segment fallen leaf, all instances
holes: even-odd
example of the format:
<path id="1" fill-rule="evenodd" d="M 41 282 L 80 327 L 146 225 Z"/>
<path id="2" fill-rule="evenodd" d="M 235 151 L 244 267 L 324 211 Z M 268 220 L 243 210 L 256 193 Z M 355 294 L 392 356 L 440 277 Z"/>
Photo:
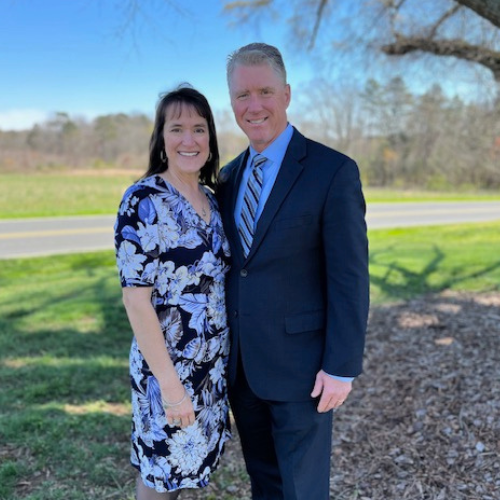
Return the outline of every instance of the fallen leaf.
<path id="1" fill-rule="evenodd" d="M 442 337 L 444 338 L 437 339 L 435 340 L 435 344 L 440 345 L 446 345 L 444 346 L 450 345 L 454 342 L 454 338 L 452 337 Z"/>

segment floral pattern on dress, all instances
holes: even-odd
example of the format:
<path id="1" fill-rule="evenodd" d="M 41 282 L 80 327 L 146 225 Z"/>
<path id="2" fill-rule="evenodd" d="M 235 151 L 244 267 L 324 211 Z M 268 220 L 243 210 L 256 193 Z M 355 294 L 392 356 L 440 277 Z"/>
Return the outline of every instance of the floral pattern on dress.
<path id="1" fill-rule="evenodd" d="M 229 245 L 224 233 L 216 201 L 212 193 L 204 188 L 210 204 L 211 216 L 208 225 L 180 193 L 160 176 L 155 175 L 141 180 L 127 190 L 121 202 L 115 226 L 115 242 L 117 263 L 123 287 L 152 286 L 152 303 L 156 311 L 165 339 L 166 346 L 180 379 L 193 402 L 196 418 L 195 423 L 184 429 L 169 426 L 162 405 L 159 385 L 142 355 L 134 336 L 130 352 L 130 374 L 133 410 L 131 464 L 139 470 L 144 483 L 159 492 L 173 491 L 182 488 L 200 488 L 208 484 L 210 474 L 216 469 L 223 451 L 225 441 L 230 437 L 226 377 L 229 341 L 224 293 L 225 275 L 229 268 Z"/>

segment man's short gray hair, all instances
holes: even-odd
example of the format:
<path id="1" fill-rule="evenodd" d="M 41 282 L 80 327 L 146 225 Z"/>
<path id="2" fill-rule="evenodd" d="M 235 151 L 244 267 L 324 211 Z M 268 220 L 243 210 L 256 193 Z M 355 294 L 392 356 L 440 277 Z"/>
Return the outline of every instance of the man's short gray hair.
<path id="1" fill-rule="evenodd" d="M 287 80 L 286 70 L 282 56 L 280 52 L 276 47 L 263 43 L 252 43 L 238 49 L 228 56 L 227 65 L 227 79 L 229 87 L 231 86 L 231 78 L 235 68 L 239 64 L 246 66 L 253 66 L 267 64 L 271 66 L 272 68 L 282 80 L 286 86 Z"/>

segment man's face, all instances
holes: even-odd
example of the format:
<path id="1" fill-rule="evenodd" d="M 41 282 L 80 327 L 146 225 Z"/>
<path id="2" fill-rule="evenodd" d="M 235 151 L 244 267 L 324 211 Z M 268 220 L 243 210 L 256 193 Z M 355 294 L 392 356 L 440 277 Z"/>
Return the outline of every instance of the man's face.
<path id="1" fill-rule="evenodd" d="M 249 139 L 250 143 L 256 151 L 261 152 L 287 127 L 287 116 L 286 111 L 291 99 L 291 92 L 288 84 L 284 84 L 282 80 L 269 64 L 253 66 L 237 65 L 234 70 L 229 85 L 231 104 L 237 123 Z"/>

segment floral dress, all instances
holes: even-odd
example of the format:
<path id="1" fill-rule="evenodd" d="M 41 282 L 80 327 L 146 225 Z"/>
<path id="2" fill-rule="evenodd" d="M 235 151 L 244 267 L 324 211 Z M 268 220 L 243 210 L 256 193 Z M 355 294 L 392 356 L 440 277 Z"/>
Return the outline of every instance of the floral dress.
<path id="1" fill-rule="evenodd" d="M 165 339 L 166 346 L 182 383 L 193 401 L 196 419 L 195 423 L 183 429 L 169 426 L 162 406 L 160 388 L 133 338 L 130 353 L 130 372 L 133 412 L 131 462 L 139 471 L 145 484 L 159 492 L 172 491 L 181 488 L 196 488 L 206 486 L 221 457 L 225 441 L 230 437 L 226 379 L 226 368 L 229 349 L 229 343 L 224 291 L 225 274 L 228 270 L 229 246 L 223 230 L 220 215 L 213 194 L 205 188 L 211 210 L 211 219 L 208 225 L 180 193 L 160 176 L 156 175 L 140 180 L 126 191 L 121 203 L 115 226 L 115 242 L 118 268 L 123 287 L 152 287 L 152 303 L 157 313 Z"/>

